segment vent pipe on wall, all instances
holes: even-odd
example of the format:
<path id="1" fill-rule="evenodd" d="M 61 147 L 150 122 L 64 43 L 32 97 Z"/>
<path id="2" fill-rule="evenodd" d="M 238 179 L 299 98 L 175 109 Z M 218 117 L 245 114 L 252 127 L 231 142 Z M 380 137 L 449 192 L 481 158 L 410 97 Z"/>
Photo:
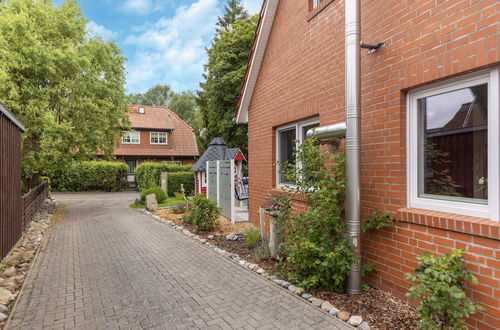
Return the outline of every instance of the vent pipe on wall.
<path id="1" fill-rule="evenodd" d="M 360 0 L 345 0 L 345 87 L 346 121 L 347 126 L 346 135 L 346 183 L 346 211 L 347 233 L 351 242 L 355 248 L 355 254 L 360 257 L 360 231 L 361 227 L 360 210 L 360 147 L 361 149 L 360 132 L 361 128 L 360 121 L 360 99 L 361 87 L 360 80 L 361 76 L 360 71 Z M 355 262 L 352 266 L 348 281 L 347 294 L 357 294 L 361 292 L 361 281 L 360 262 Z"/>

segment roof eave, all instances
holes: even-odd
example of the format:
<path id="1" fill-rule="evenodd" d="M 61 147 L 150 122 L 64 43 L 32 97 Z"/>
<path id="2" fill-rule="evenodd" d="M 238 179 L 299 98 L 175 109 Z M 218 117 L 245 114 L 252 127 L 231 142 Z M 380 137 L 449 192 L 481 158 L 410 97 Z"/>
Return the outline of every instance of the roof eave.
<path id="1" fill-rule="evenodd" d="M 0 113 L 7 117 L 11 122 L 15 125 L 23 132 L 25 132 L 25 126 L 8 110 L 1 102 L 0 104 Z"/>
<path id="2" fill-rule="evenodd" d="M 240 94 L 236 116 L 236 123 L 248 123 L 248 110 L 254 90 L 267 45 L 267 44 L 274 20 L 275 15 L 279 0 L 266 0 L 262 7 L 260 20 L 257 29 L 258 32 L 255 38 L 255 45 L 251 55 L 247 70 Z"/>

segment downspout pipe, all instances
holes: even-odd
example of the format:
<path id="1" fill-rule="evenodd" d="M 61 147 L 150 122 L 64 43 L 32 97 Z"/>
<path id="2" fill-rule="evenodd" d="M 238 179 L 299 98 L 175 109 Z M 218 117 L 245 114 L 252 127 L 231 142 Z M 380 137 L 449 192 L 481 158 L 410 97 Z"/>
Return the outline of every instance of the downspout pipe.
<path id="1" fill-rule="evenodd" d="M 345 92 L 346 114 L 346 169 L 346 211 L 347 233 L 351 243 L 355 247 L 355 256 L 360 257 L 360 231 L 361 227 L 360 214 L 360 152 L 361 144 L 360 137 L 361 133 L 360 116 L 361 72 L 360 64 L 361 60 L 360 55 L 360 11 L 361 7 L 360 0 L 345 0 Z M 351 271 L 348 279 L 347 290 L 347 294 L 356 294 L 361 293 L 361 279 L 360 262 L 355 262 L 351 267 Z"/>

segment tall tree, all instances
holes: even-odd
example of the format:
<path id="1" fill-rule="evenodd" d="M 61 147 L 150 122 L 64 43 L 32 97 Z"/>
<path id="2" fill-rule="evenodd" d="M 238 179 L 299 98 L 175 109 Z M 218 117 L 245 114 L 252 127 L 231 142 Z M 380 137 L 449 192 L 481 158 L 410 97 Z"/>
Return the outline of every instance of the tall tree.
<path id="1" fill-rule="evenodd" d="M 198 92 L 198 101 L 203 117 L 204 129 L 200 138 L 201 149 L 206 148 L 208 143 L 216 136 L 222 136 L 230 147 L 240 147 L 246 154 L 247 148 L 247 126 L 235 123 L 233 119 L 240 90 L 245 73 L 258 19 L 258 14 L 250 18 L 236 20 L 232 25 L 232 29 L 219 31 L 208 50 L 208 63 L 205 67 L 205 81 L 201 85 L 202 90 Z"/>
<path id="2" fill-rule="evenodd" d="M 196 122 L 196 113 L 199 112 L 198 107 L 195 96 L 192 92 L 188 91 L 189 92 L 174 93 L 170 106 L 171 110 L 173 110 L 176 114 L 193 127 L 198 126 Z"/>
<path id="3" fill-rule="evenodd" d="M 86 21 L 77 5 L 77 0 L 69 0 L 55 8 L 50 0 L 10 0 L 0 4 L 0 101 L 10 108 L 26 127 L 26 131 L 23 135 L 22 150 L 23 181 L 26 188 L 35 187 L 41 174 L 64 166 L 74 159 L 84 159 L 101 151 L 110 157 L 117 143 L 120 128 L 129 124 L 122 110 L 125 106 L 124 84 L 125 80 L 124 59 L 120 50 L 114 43 L 104 42 L 101 38 L 89 37 L 86 30 Z"/>
<path id="4" fill-rule="evenodd" d="M 127 100 L 128 100 L 130 104 L 134 104 L 156 106 L 169 106 L 175 93 L 169 85 L 164 85 L 158 84 L 148 89 L 144 94 L 131 94 L 127 96 Z"/>
<path id="5" fill-rule="evenodd" d="M 216 23 L 217 27 L 217 32 L 224 31 L 228 31 L 232 30 L 235 21 L 243 19 L 248 19 L 249 15 L 239 0 L 228 0 L 225 6 L 225 11 L 223 16 L 218 18 L 218 22 Z"/>

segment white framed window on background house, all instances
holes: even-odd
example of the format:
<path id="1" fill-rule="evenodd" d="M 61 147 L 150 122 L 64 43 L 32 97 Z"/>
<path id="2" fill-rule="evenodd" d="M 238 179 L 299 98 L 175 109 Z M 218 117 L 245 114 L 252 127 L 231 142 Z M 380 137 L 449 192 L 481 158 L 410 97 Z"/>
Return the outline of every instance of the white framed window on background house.
<path id="1" fill-rule="evenodd" d="M 430 86 L 408 92 L 407 136 L 408 140 L 408 203 L 410 207 L 453 213 L 470 216 L 489 218 L 498 222 L 500 210 L 500 99 L 499 69 L 495 68 L 487 71 L 455 78 Z"/>
<path id="2" fill-rule="evenodd" d="M 320 5 L 324 0 L 313 0 L 313 8 L 314 8 Z"/>
<path id="3" fill-rule="evenodd" d="M 140 144 L 140 132 L 136 131 L 128 131 L 122 133 L 122 143 L 125 144 Z"/>
<path id="4" fill-rule="evenodd" d="M 277 174 L 276 175 L 276 183 L 278 187 L 293 186 L 293 182 L 280 173 L 280 164 L 287 163 L 295 164 L 295 159 L 294 150 L 305 141 L 307 131 L 312 128 L 319 126 L 319 118 L 305 120 L 291 124 L 284 125 L 276 128 L 276 154 L 275 158 L 277 162 L 276 167 Z"/>
<path id="5" fill-rule="evenodd" d="M 150 143 L 153 144 L 158 144 L 162 145 L 167 144 L 167 133 L 165 132 L 150 132 Z"/>

